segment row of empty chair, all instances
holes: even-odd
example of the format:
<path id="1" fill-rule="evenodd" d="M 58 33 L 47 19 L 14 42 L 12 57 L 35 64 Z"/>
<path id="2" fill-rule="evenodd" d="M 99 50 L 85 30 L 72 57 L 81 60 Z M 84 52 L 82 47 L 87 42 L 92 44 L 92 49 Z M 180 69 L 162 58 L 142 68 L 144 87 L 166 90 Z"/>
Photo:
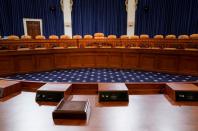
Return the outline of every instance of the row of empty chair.
<path id="1" fill-rule="evenodd" d="M 146 40 L 142 39 L 136 40 L 135 41 L 130 39 L 99 39 L 101 40 L 94 39 L 90 39 L 88 40 L 84 39 L 78 40 L 72 39 L 68 39 L 66 40 L 39 40 L 34 40 L 28 41 L 22 40 L 12 41 L 6 40 L 0 41 L 0 50 L 27 50 L 34 49 L 32 50 L 51 49 L 56 49 L 75 48 L 129 48 L 138 49 L 143 48 L 143 49 L 147 48 L 154 49 L 192 49 L 197 51 L 198 49 L 198 39 L 196 40 L 192 40 L 190 39 L 186 40 L 182 40 L 174 39 L 176 40 L 156 39 L 150 39 Z"/>
<path id="2" fill-rule="evenodd" d="M 106 38 L 105 36 L 103 33 L 95 33 L 94 36 L 90 35 L 84 35 L 84 37 L 83 37 L 80 35 L 75 35 L 71 38 L 70 36 L 66 35 L 62 35 L 61 34 L 60 39 L 80 39 L 84 38 L 85 39 L 105 39 L 105 38 L 111 39 L 115 39 L 118 37 L 115 35 L 108 35 Z M 145 34 L 143 34 L 139 36 L 138 35 L 134 35 L 130 36 L 124 35 L 120 36 L 121 39 L 146 39 L 150 38 L 149 35 Z M 166 35 L 165 37 L 162 35 L 156 35 L 152 38 L 157 39 L 177 39 L 176 35 Z M 198 34 L 191 34 L 193 35 L 188 36 L 190 35 L 182 35 L 178 36 L 178 39 L 198 39 Z M 20 39 L 19 36 L 13 35 L 11 35 L 6 38 L 9 40 L 18 40 Z M 42 35 L 39 35 L 35 37 L 35 39 L 42 40 L 42 39 L 46 39 L 46 37 Z M 59 36 L 55 35 L 51 35 L 50 34 L 49 39 L 55 39 L 53 40 L 59 39 Z M 25 35 L 21 36 L 21 39 L 32 39 L 32 37 L 28 35 Z M 0 38 L 1 39 L 2 39 L 1 35 Z"/>

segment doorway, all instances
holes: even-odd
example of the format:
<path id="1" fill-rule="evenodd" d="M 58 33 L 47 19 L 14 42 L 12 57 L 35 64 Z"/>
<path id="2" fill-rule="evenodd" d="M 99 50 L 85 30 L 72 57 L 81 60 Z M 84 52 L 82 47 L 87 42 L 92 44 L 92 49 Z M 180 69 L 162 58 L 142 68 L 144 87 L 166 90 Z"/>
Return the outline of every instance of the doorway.
<path id="1" fill-rule="evenodd" d="M 35 36 L 39 35 L 43 35 L 42 28 L 42 19 L 29 19 L 25 18 L 23 19 L 24 31 L 25 35 L 29 35 L 33 37 L 31 38 L 35 38 Z"/>

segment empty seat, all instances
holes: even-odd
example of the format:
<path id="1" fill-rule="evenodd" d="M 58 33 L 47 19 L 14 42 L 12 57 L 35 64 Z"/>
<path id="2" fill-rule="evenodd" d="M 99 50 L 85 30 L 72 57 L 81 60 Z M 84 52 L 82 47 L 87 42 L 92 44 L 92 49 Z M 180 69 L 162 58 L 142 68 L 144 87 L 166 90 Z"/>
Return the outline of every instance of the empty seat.
<path id="1" fill-rule="evenodd" d="M 157 39 L 164 39 L 164 36 L 162 35 L 156 35 L 152 38 Z"/>
<path id="2" fill-rule="evenodd" d="M 198 50 L 198 47 L 196 42 L 191 42 L 193 43 L 186 43 L 185 48 L 185 50 L 189 50 L 196 51 Z M 192 36 L 191 34 L 189 38 L 192 39 L 198 39 L 198 34 L 192 34 Z"/>
<path id="3" fill-rule="evenodd" d="M 114 44 L 114 48 L 125 48 L 125 44 L 122 43 L 124 42 L 118 42 Z M 121 35 L 120 38 L 120 39 L 124 40 L 122 39 L 126 39 L 130 38 L 126 35 Z"/>
<path id="4" fill-rule="evenodd" d="M 30 49 L 29 45 L 23 44 L 21 46 L 20 44 L 17 48 L 18 51 L 29 50 L 30 50 Z M 28 40 L 32 39 L 32 37 L 28 35 L 22 35 L 21 38 L 23 40 Z"/>
<path id="5" fill-rule="evenodd" d="M 104 33 L 96 33 L 95 32 L 94 37 L 104 37 Z"/>
<path id="6" fill-rule="evenodd" d="M 145 34 L 141 34 L 140 37 L 140 39 L 148 39 L 149 37 L 149 35 Z"/>
<path id="7" fill-rule="evenodd" d="M 72 38 L 68 35 L 62 35 L 61 34 L 60 39 L 70 39 Z"/>
<path id="8" fill-rule="evenodd" d="M 38 43 L 35 48 L 35 50 L 45 50 L 49 45 L 46 43 Z M 40 40 L 42 40 L 46 39 L 45 36 L 41 35 L 37 35 L 35 38 L 35 39 Z"/>
<path id="9" fill-rule="evenodd" d="M 75 35 L 74 34 L 73 39 L 82 39 L 82 36 L 80 35 Z"/>
<path id="10" fill-rule="evenodd" d="M 115 35 L 108 35 L 108 37 L 106 38 L 111 39 L 116 39 L 118 37 Z"/>
<path id="11" fill-rule="evenodd" d="M 25 40 L 23 39 L 32 39 L 32 37 L 28 35 L 22 35 L 21 38 L 21 39 Z"/>
<path id="12" fill-rule="evenodd" d="M 73 48 L 74 45 L 72 43 L 72 46 L 70 42 L 66 42 L 68 43 L 63 43 L 59 45 L 61 47 L 55 47 L 59 49 L 60 48 Z M 61 35 L 60 38 L 62 40 L 68 40 L 73 38 L 68 35 Z M 77 48 L 77 46 L 74 47 Z M 75 37 L 76 37 L 76 36 L 75 35 Z"/>
<path id="13" fill-rule="evenodd" d="M 180 45 L 179 48 L 182 49 L 188 49 L 188 44 L 184 42 L 178 44 Z M 189 36 L 187 35 L 182 35 L 178 36 L 178 39 L 181 40 L 188 40 L 189 38 Z"/>
<path id="14" fill-rule="evenodd" d="M 176 39 L 176 36 L 174 35 L 166 35 L 166 37 L 164 38 L 169 39 Z"/>
<path id="15" fill-rule="evenodd" d="M 164 48 L 164 44 L 162 43 L 161 42 L 162 39 L 164 39 L 164 36 L 159 34 L 160 35 L 155 35 L 153 38 L 156 40 L 152 42 L 154 43 L 151 43 L 152 50 L 153 49 L 157 49 Z"/>
<path id="16" fill-rule="evenodd" d="M 139 36 L 135 35 L 133 35 L 128 38 L 132 39 L 139 39 Z"/>
<path id="17" fill-rule="evenodd" d="M 92 39 L 94 37 L 91 35 L 84 35 L 84 39 Z"/>
<path id="18" fill-rule="evenodd" d="M 46 39 L 45 36 L 41 35 L 38 35 L 34 38 L 38 40 Z"/>
<path id="19" fill-rule="evenodd" d="M 189 36 L 191 37 L 189 38 L 194 39 L 198 39 L 198 34 L 193 34 Z"/>
<path id="20" fill-rule="evenodd" d="M 123 39 L 127 39 L 130 38 L 126 35 L 121 35 L 120 38 Z"/>
<path id="21" fill-rule="evenodd" d="M 63 49 L 65 47 L 60 46 L 60 43 L 51 43 L 49 47 L 55 49 Z M 51 40 L 58 40 L 60 38 L 56 35 L 50 35 L 49 38 Z"/>
<path id="22" fill-rule="evenodd" d="M 187 35 L 182 35 L 178 36 L 178 39 L 189 39 L 189 36 Z"/>
<path id="23" fill-rule="evenodd" d="M 8 40 L 19 40 L 19 37 L 15 35 L 10 35 L 9 37 L 8 35 Z"/>
<path id="24" fill-rule="evenodd" d="M 104 39 L 105 37 L 104 38 L 104 33 L 95 33 L 94 35 L 94 39 Z"/>
<path id="25" fill-rule="evenodd" d="M 74 43 L 70 42 L 72 43 L 68 42 L 66 47 L 69 48 L 78 48 L 78 46 L 75 41 Z M 75 40 L 82 39 L 82 36 L 80 35 L 74 35 L 73 38 Z"/>
<path id="26" fill-rule="evenodd" d="M 164 49 L 169 50 L 173 50 L 177 49 L 179 45 L 177 43 L 173 42 L 169 42 L 165 43 L 163 50 Z M 175 40 L 176 39 L 176 35 L 171 35 L 173 34 L 169 35 L 166 35 L 165 39 L 170 39 L 168 40 L 174 39 Z"/>
<path id="27" fill-rule="evenodd" d="M 102 44 L 98 47 L 103 48 L 112 48 L 116 42 L 116 41 L 111 42 L 113 41 L 107 41 L 103 43 L 99 43 Z M 115 39 L 118 37 L 115 35 L 109 35 L 108 34 L 107 39 L 111 40 L 109 39 L 113 40 L 111 39 Z M 103 38 L 104 40 L 105 37 L 98 37 L 98 39 L 102 39 Z M 97 38 L 96 37 L 96 39 L 97 39 Z"/>
<path id="28" fill-rule="evenodd" d="M 128 42 L 124 45 L 129 48 L 135 48 L 133 49 L 140 48 L 138 45 L 138 42 L 137 42 L 132 41 Z M 129 39 L 134 40 L 139 40 L 139 36 L 137 35 L 131 35 L 129 38 Z"/>
<path id="29" fill-rule="evenodd" d="M 141 34 L 140 37 L 141 41 L 138 43 L 137 44 L 138 47 L 143 48 L 150 48 L 151 46 L 151 44 L 146 40 L 150 38 L 149 35 L 145 34 Z"/>
<path id="30" fill-rule="evenodd" d="M 51 35 L 50 34 L 49 39 L 58 39 L 60 38 L 56 35 Z"/>

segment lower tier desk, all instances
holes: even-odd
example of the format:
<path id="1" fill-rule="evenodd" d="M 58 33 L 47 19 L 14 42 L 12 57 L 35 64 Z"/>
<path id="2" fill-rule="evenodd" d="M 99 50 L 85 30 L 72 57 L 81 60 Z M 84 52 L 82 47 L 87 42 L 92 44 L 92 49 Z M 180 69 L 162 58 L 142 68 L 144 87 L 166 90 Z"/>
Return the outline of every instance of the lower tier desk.
<path id="1" fill-rule="evenodd" d="M 55 49 L 39 50 L 17 51 L 0 51 L 0 76 L 13 74 L 20 73 L 26 73 L 46 71 L 53 70 L 61 69 L 82 68 L 112 68 L 129 69 L 140 70 L 161 72 L 181 74 L 194 75 L 198 75 L 198 51 L 184 50 L 177 49 L 173 50 L 157 49 L 149 49 L 151 48 L 145 49 L 129 49 L 125 48 L 121 49 L 111 48 L 110 49 L 106 48 L 94 48 L 90 49 L 84 48 L 78 48 L 74 49 Z"/>

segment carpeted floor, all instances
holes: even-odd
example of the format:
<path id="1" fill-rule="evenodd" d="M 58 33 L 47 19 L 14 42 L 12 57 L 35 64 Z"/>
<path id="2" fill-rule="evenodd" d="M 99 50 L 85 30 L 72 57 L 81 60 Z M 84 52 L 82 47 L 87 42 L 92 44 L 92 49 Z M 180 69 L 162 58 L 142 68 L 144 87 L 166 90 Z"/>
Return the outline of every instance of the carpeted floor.
<path id="1" fill-rule="evenodd" d="M 11 76 L 5 77 L 9 79 L 26 80 L 32 81 L 51 82 L 187 82 L 198 81 L 198 75 L 197 77 L 193 76 L 175 75 L 163 73 L 150 72 L 138 71 L 131 70 L 113 69 L 97 69 L 88 68 L 84 69 L 73 69 L 59 70 L 44 72 L 37 73 L 25 74 Z"/>

